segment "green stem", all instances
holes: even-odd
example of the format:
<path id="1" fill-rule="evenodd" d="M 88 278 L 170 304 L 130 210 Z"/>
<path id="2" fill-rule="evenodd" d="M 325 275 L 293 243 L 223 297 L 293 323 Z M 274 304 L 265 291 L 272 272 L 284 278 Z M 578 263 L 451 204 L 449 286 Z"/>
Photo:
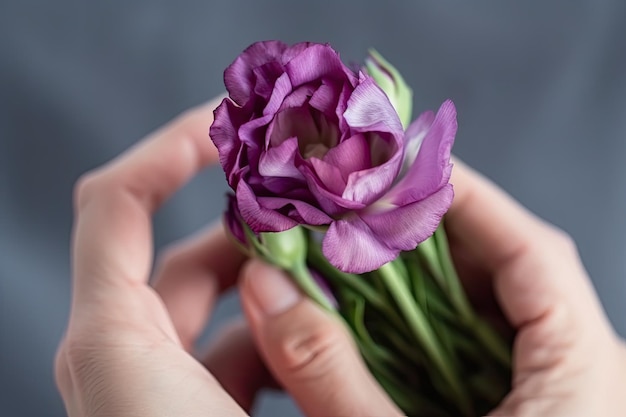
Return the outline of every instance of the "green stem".
<path id="1" fill-rule="evenodd" d="M 474 312 L 462 286 L 455 267 L 453 263 L 445 230 L 442 222 L 434 233 L 434 242 L 439 256 L 440 268 L 444 276 L 448 285 L 448 289 L 453 303 L 461 314 L 469 318 L 474 317 Z"/>
<path id="2" fill-rule="evenodd" d="M 512 366 L 512 355 L 511 348 L 495 330 L 480 318 L 476 317 L 471 327 L 479 341 L 481 342 L 486 349 L 488 349 L 497 360 L 509 370 Z"/>
<path id="3" fill-rule="evenodd" d="M 308 258 L 309 262 L 326 278 L 330 281 L 340 285 L 344 284 L 356 293 L 362 296 L 373 308 L 377 309 L 380 313 L 389 318 L 390 321 L 400 329 L 406 327 L 398 314 L 372 286 L 368 284 L 365 277 L 340 271 L 330 264 L 323 254 L 319 245 L 310 242 Z"/>
<path id="4" fill-rule="evenodd" d="M 512 363 L 512 356 L 510 347 L 491 327 L 476 315 L 468 299 L 462 286 L 454 265 L 450 251 L 447 236 L 442 222 L 435 233 L 436 244 L 438 251 L 441 268 L 447 280 L 452 301 L 462 316 L 467 320 L 467 324 L 474 333 L 477 338 L 490 353 L 507 368 L 510 368 Z"/>
<path id="5" fill-rule="evenodd" d="M 336 313 L 336 309 L 331 303 L 328 298 L 316 283 L 307 266 L 303 263 L 295 263 L 288 271 L 292 276 L 294 280 L 299 286 L 305 294 L 326 310 L 333 313 Z"/>
<path id="6" fill-rule="evenodd" d="M 448 359 L 424 313 L 412 298 L 408 284 L 398 272 L 394 264 L 390 262 L 379 268 L 378 272 L 384 283 L 396 301 L 399 308 L 418 342 L 422 345 L 426 353 L 432 360 L 438 371 L 452 391 L 458 405 L 465 415 L 472 415 L 472 407 L 470 399 L 461 382 L 460 378 Z"/>

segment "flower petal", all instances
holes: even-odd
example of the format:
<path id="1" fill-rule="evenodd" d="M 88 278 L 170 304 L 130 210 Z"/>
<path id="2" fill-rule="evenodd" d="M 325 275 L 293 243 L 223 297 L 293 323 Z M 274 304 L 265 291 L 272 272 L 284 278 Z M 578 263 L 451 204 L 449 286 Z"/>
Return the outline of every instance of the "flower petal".
<path id="1" fill-rule="evenodd" d="M 235 126 L 240 126 L 245 120 L 240 108 L 235 105 L 230 99 L 225 98 L 214 112 L 214 121 L 209 130 L 209 136 L 214 143 L 218 150 L 220 163 L 228 175 L 234 170 L 237 164 L 238 155 L 242 144 L 237 133 Z"/>
<path id="2" fill-rule="evenodd" d="M 438 191 L 420 201 L 400 207 L 377 211 L 366 211 L 360 214 L 363 222 L 368 225 L 371 232 L 376 238 L 384 242 L 390 247 L 399 251 L 413 250 L 420 243 L 432 235 L 438 226 L 443 216 L 448 210 L 453 199 L 453 189 L 451 184 L 447 184 Z"/>
<path id="3" fill-rule="evenodd" d="M 245 221 L 255 233 L 268 232 L 278 232 L 287 230 L 297 225 L 297 222 L 276 211 L 264 208 L 260 206 L 254 193 L 250 186 L 243 181 L 240 181 L 237 187 L 236 192 L 237 203 L 242 216 Z"/>
<path id="4" fill-rule="evenodd" d="M 336 221 L 331 224 L 323 239 L 322 246 L 323 253 L 332 265 L 345 272 L 358 274 L 371 271 L 394 259 L 398 255 L 399 251 L 390 248 L 372 232 L 368 225 L 358 216 L 354 215 L 349 218 Z"/>
<path id="5" fill-rule="evenodd" d="M 295 155 L 298 151 L 298 145 L 297 138 L 293 137 L 276 146 L 272 147 L 260 155 L 258 171 L 261 176 L 268 177 L 284 177 L 300 179 L 304 180 L 304 178 L 299 170 L 296 168 L 294 163 Z"/>
<path id="6" fill-rule="evenodd" d="M 339 79 L 345 78 L 354 83 L 356 82 L 356 77 L 353 72 L 342 63 L 337 52 L 333 50 L 330 46 L 321 44 L 312 44 L 288 62 L 285 66 L 285 70 L 289 75 L 291 81 L 294 86 L 298 86 L 307 83 L 317 81 L 324 78 Z"/>
<path id="7" fill-rule="evenodd" d="M 252 72 L 254 76 L 254 93 L 263 99 L 263 101 L 267 101 L 271 96 L 274 86 L 275 81 L 278 79 L 283 72 L 283 67 L 279 62 L 273 61 L 258 67 L 252 68 Z"/>
<path id="8" fill-rule="evenodd" d="M 224 72 L 224 81 L 231 98 L 241 107 L 245 105 L 251 96 L 254 89 L 255 79 L 253 68 L 259 67 L 269 62 L 280 60 L 281 55 L 289 46 L 279 41 L 256 42 L 250 46 L 240 55 L 235 60 Z"/>
<path id="9" fill-rule="evenodd" d="M 313 167 L 315 174 L 319 179 L 319 183 L 330 192 L 338 196 L 342 194 L 346 185 L 345 181 L 343 180 L 341 170 L 337 167 L 317 158 L 313 157 L 309 159 L 309 164 Z"/>
<path id="10" fill-rule="evenodd" d="M 398 206 L 402 206 L 419 200 L 431 194 L 449 181 L 451 171 L 450 156 L 451 150 L 457 129 L 456 111 L 453 103 L 448 100 L 442 104 L 432 124 L 421 145 L 417 156 L 403 178 L 383 197 L 384 201 Z"/>
<path id="11" fill-rule="evenodd" d="M 281 64 L 285 65 L 297 56 L 308 48 L 314 43 L 311 42 L 302 42 L 291 45 L 283 52 L 281 59 Z"/>
<path id="12" fill-rule="evenodd" d="M 376 166 L 366 170 L 354 172 L 349 175 L 348 182 L 342 195 L 344 199 L 357 202 L 368 205 L 379 199 L 382 194 L 387 191 L 397 176 L 400 164 L 401 153 L 396 153 L 390 160 L 380 166 Z"/>
<path id="13" fill-rule="evenodd" d="M 322 209 L 331 216 L 340 215 L 350 210 L 360 210 L 366 207 L 363 203 L 347 200 L 336 194 L 328 190 L 325 185 L 320 179 L 309 161 L 303 161 L 298 166 L 306 179 L 308 188 L 315 198 Z"/>
<path id="14" fill-rule="evenodd" d="M 329 150 L 323 158 L 324 161 L 338 168 L 342 176 L 344 184 L 348 181 L 348 177 L 352 172 L 359 171 L 371 168 L 371 160 L 369 147 L 364 135 L 359 133 L 342 142 Z"/>
<path id="15" fill-rule="evenodd" d="M 288 108 L 276 114 L 269 127 L 266 135 L 268 136 L 265 140 L 267 146 L 278 146 L 285 140 L 292 137 L 296 137 L 300 148 L 306 144 L 316 144 L 319 140 L 319 135 L 317 125 L 311 113 L 307 107 L 301 107 L 297 108 Z"/>
<path id="16" fill-rule="evenodd" d="M 291 218 L 301 224 L 312 225 L 324 225 L 329 224 L 333 221 L 326 213 L 303 201 L 277 197 L 259 197 L 258 201 L 261 207 L 272 210 L 280 210 Z"/>
<path id="17" fill-rule="evenodd" d="M 244 231 L 244 227 L 242 224 L 243 220 L 239 211 L 237 204 L 236 199 L 234 195 L 230 193 L 227 194 L 228 205 L 227 209 L 224 214 L 224 223 L 227 227 L 232 236 L 241 243 L 244 247 L 248 247 L 246 236 Z"/>
<path id="18" fill-rule="evenodd" d="M 318 110 L 335 123 L 338 121 L 336 114 L 338 101 L 342 91 L 343 84 L 336 82 L 322 80 L 322 84 L 315 90 L 311 97 L 309 102 L 310 106 Z"/>
<path id="19" fill-rule="evenodd" d="M 371 77 L 367 77 L 356 87 L 348 101 L 348 106 L 344 116 L 349 126 L 359 132 L 368 132 L 375 131 L 392 133 L 397 139 L 401 145 L 403 134 L 403 129 L 397 113 L 386 95 L 376 84 Z"/>
<path id="20" fill-rule="evenodd" d="M 273 116 L 277 112 L 278 112 L 287 96 L 295 89 L 291 82 L 289 78 L 288 74 L 284 73 L 276 80 L 271 96 L 263 110 L 263 116 Z"/>
<path id="21" fill-rule="evenodd" d="M 302 199 L 306 200 L 311 199 L 312 194 L 306 189 L 306 181 L 292 178 L 278 177 L 260 177 L 250 178 L 247 182 L 255 189 L 258 184 L 261 189 L 268 192 L 262 195 L 269 195 L 274 194 L 283 196 L 284 198 L 297 199 Z"/>
<path id="22" fill-rule="evenodd" d="M 434 121 L 435 115 L 431 110 L 423 113 L 414 121 L 410 124 L 405 133 L 404 138 L 404 156 L 402 169 L 400 175 L 403 177 L 415 160 L 425 137 Z"/>

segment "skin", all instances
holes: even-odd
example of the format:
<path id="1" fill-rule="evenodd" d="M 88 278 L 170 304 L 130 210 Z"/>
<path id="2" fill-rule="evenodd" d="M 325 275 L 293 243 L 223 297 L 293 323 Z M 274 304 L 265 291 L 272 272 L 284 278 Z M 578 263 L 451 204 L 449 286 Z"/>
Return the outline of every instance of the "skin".
<path id="1" fill-rule="evenodd" d="M 159 258 L 155 271 L 151 271 L 153 250 L 151 216 L 160 204 L 203 168 L 217 161 L 217 152 L 206 135 L 216 101 L 189 111 L 116 159 L 78 180 L 75 195 L 75 220 L 72 245 L 73 294 L 70 319 L 55 360 L 56 381 L 70 416 L 244 416 L 249 412 L 260 389 L 279 383 L 295 400 L 307 416 L 351 415 L 391 416 L 402 415 L 369 375 L 345 329 L 300 294 L 280 271 L 256 261 L 245 261 L 218 224 L 171 247 Z M 513 391 L 491 415 L 568 417 L 618 414 L 626 409 L 626 349 L 607 321 L 570 237 L 532 215 L 502 191 L 458 161 L 452 179 L 457 195 L 446 219 L 455 258 L 468 292 L 476 304 L 505 320 L 515 331 Z M 227 327 L 204 353 L 194 352 L 194 346 L 221 292 L 238 283 L 246 320 Z"/>

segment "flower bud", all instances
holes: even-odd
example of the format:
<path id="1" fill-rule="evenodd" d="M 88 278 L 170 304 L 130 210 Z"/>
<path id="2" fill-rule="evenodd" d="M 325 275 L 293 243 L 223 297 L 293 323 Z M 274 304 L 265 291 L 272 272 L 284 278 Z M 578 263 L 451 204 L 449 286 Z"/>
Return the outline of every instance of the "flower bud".
<path id="1" fill-rule="evenodd" d="M 398 114 L 403 126 L 406 128 L 409 124 L 411 120 L 412 108 L 412 91 L 398 71 L 376 51 L 371 49 L 368 56 L 365 60 L 366 72 L 373 78 L 376 83 L 385 93 Z"/>
<path id="2" fill-rule="evenodd" d="M 269 261 L 287 270 L 291 270 L 305 264 L 307 252 L 307 238 L 304 230 L 302 226 L 297 226 L 282 232 L 270 233 L 261 233 L 260 238 L 265 251 L 264 255 L 268 258 Z"/>

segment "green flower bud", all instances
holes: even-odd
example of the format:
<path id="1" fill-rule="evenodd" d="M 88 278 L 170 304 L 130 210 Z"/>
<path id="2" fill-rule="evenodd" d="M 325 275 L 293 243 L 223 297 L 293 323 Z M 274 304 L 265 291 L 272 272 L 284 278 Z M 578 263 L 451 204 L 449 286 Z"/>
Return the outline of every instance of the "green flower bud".
<path id="1" fill-rule="evenodd" d="M 385 92 L 398 114 L 404 128 L 408 127 L 411 121 L 412 107 L 412 90 L 406 83 L 400 73 L 376 51 L 371 49 L 368 56 L 365 60 L 365 70 L 374 80 L 381 89 Z"/>
<path id="2" fill-rule="evenodd" d="M 297 226 L 285 231 L 274 233 L 260 233 L 260 239 L 264 249 L 264 254 L 268 261 L 286 270 L 292 270 L 297 267 L 304 265 L 306 261 L 307 251 L 307 239 L 304 227 Z"/>

